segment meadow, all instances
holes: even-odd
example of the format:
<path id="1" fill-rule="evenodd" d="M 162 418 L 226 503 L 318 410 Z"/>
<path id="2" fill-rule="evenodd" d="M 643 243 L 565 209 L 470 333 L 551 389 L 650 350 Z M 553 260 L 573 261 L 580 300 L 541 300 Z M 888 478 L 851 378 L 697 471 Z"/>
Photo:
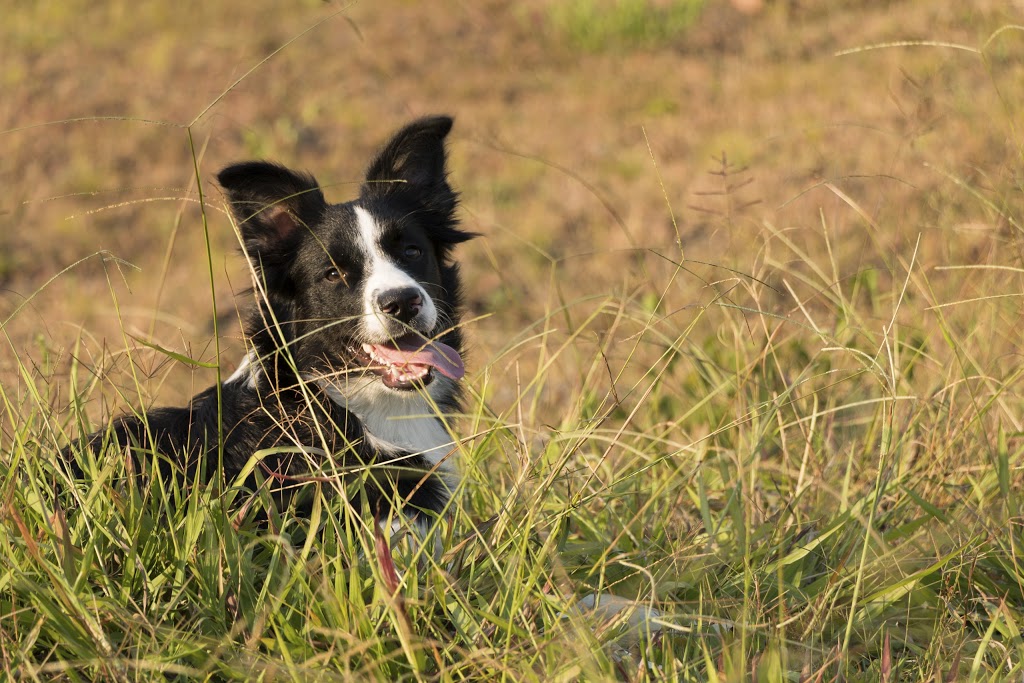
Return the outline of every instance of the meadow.
<path id="1" fill-rule="evenodd" d="M 0 677 L 12 680 L 999 681 L 1024 679 L 1024 393 L 1020 333 L 1024 283 L 1024 4 L 1016 1 L 767 2 L 744 13 L 725 0 L 526 0 L 520 3 L 154 2 L 45 0 L 8 7 L 0 29 L 0 603 Z M 250 285 L 214 174 L 231 161 L 265 157 L 315 172 L 333 202 L 355 195 L 364 162 L 390 132 L 417 115 L 454 114 L 450 165 L 466 228 L 484 236 L 458 248 L 467 287 L 467 401 L 455 428 L 465 480 L 449 520 L 435 529 L 445 553 L 434 558 L 404 536 L 383 539 L 362 512 L 319 490 L 308 516 L 280 509 L 236 486 L 131 485 L 122 459 L 102 458 L 84 481 L 69 481 L 56 449 L 125 410 L 177 403 L 233 371 L 244 355 L 237 310 L 251 302 Z"/>

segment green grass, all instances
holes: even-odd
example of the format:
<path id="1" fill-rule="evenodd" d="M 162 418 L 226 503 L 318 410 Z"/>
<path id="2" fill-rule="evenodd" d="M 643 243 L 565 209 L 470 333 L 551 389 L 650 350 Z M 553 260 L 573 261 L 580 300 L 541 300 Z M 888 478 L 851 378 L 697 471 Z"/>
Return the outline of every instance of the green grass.
<path id="1" fill-rule="evenodd" d="M 25 366 L 27 394 L 2 396 L 15 429 L 4 435 L 0 580 L 0 650 L 5 671 L 17 679 L 420 680 L 756 680 L 1003 680 L 1021 675 L 1023 576 L 1019 562 L 1020 398 L 1013 389 L 1023 370 L 1010 362 L 999 376 L 986 369 L 989 345 L 1016 302 L 1000 297 L 976 305 L 968 328 L 948 317 L 967 302 L 932 299 L 948 271 L 923 271 L 911 250 L 885 271 L 844 278 L 841 265 L 804 254 L 786 234 L 766 228 L 762 238 L 775 244 L 779 261 L 762 264 L 774 285 L 712 267 L 718 277 L 703 286 L 677 254 L 661 253 L 647 261 L 648 283 L 628 293 L 559 303 L 476 372 L 462 424 L 464 483 L 449 523 L 436 530 L 447 550 L 439 561 L 399 538 L 389 552 L 363 513 L 320 491 L 308 519 L 257 498 L 244 515 L 238 512 L 250 494 L 234 485 L 179 488 L 173 481 L 131 486 L 123 461 L 110 452 L 82 482 L 70 482 L 57 465 L 53 447 L 78 429 L 76 412 L 53 415 L 49 408 L 57 382 L 78 388 L 87 368 L 75 366 L 70 382 Z M 620 596 L 659 612 L 641 626 L 658 634 L 624 647 L 623 626 L 571 608 L 583 595 Z M 1010 294 L 1005 273 L 981 270 L 976 284 L 982 297 Z M 500 413 L 491 408 L 487 395 L 511 384 L 517 393 Z M 560 394 L 560 413 L 541 411 L 540 395 Z M 802 292 L 779 308 L 777 288 Z M 252 521 L 257 509 L 270 514 L 269 528 Z M 387 574 L 392 560 L 401 568 L 397 587 Z M 690 308 L 674 306 L 702 292 Z M 88 403 L 88 388 L 72 402 Z"/>
<path id="2" fill-rule="evenodd" d="M 679 40 L 697 19 L 704 5 L 704 0 L 673 0 L 658 3 L 647 0 L 570 0 L 550 4 L 546 11 L 549 25 L 555 35 L 567 41 L 576 48 L 592 52 L 653 47 L 672 43 Z"/>
<path id="3" fill-rule="evenodd" d="M 0 679 L 25 680 L 340 680 L 1005 681 L 1024 676 L 1021 497 L 1024 421 L 1019 352 L 1021 149 L 1016 141 L 1011 164 L 968 176 L 937 169 L 921 200 L 935 219 L 919 234 L 830 184 L 815 184 L 811 209 L 784 226 L 750 216 L 793 197 L 757 197 L 745 179 L 757 175 L 764 151 L 737 177 L 724 156 L 714 164 L 714 190 L 699 197 L 699 219 L 729 247 L 711 264 L 689 260 L 680 246 L 618 251 L 597 247 L 576 258 L 555 259 L 545 243 L 507 268 L 539 284 L 529 294 L 544 303 L 538 316 L 508 295 L 489 323 L 504 333 L 493 354 L 472 356 L 465 413 L 457 422 L 465 480 L 447 522 L 435 529 L 445 553 L 436 559 L 408 536 L 382 540 L 364 511 L 347 507 L 341 494 L 313 490 L 310 514 L 296 515 L 231 483 L 187 487 L 157 478 L 140 487 L 114 452 L 94 463 L 84 481 L 71 482 L 57 462 L 56 450 L 101 415 L 149 403 L 165 380 L 194 372 L 201 387 L 210 377 L 198 364 L 133 340 L 138 326 L 123 324 L 123 338 L 61 351 L 40 331 L 38 354 L 27 354 L 11 339 L 9 325 L 33 314 L 31 299 L 1 318 L 18 379 L 0 385 Z M 624 599 L 641 617 L 639 627 L 574 606 L 594 593 Z M 118 263 L 103 255 L 111 298 L 107 308 L 122 321 Z M 596 293 L 586 284 L 611 269 L 623 273 L 618 286 Z M 1007 105 L 1003 136 L 1014 142 L 1015 107 Z M 189 252 L 213 274 L 211 236 L 204 254 Z M 896 186 L 883 177 L 863 179 L 886 191 Z M 672 200 L 665 213 L 683 217 L 683 207 Z M 531 197 L 508 192 L 509 205 Z"/>

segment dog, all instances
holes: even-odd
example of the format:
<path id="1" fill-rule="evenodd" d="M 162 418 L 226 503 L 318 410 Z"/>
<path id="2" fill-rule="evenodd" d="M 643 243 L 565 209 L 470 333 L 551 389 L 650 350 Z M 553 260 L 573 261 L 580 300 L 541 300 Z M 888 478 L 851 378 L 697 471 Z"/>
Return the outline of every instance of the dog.
<path id="1" fill-rule="evenodd" d="M 330 205 L 315 177 L 263 160 L 230 165 L 217 174 L 253 274 L 255 303 L 244 322 L 248 356 L 227 380 L 194 396 L 186 407 L 165 407 L 116 418 L 108 430 L 86 436 L 84 446 L 98 456 L 113 441 L 144 471 L 146 454 L 164 475 L 231 483 L 248 470 L 247 487 L 268 482 L 276 497 L 287 502 L 304 481 L 341 482 L 353 501 L 381 518 L 397 512 L 417 521 L 442 514 L 459 480 L 456 450 L 446 419 L 458 409 L 463 374 L 460 276 L 453 249 L 476 235 L 460 228 L 456 213 L 459 199 L 448 183 L 445 140 L 454 122 L 449 116 L 434 116 L 415 120 L 396 133 L 370 163 L 356 200 Z"/>

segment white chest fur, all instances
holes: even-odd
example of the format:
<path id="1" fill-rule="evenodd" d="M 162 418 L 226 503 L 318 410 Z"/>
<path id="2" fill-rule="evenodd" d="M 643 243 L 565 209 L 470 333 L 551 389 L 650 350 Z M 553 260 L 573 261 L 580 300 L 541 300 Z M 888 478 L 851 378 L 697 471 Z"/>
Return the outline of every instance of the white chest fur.
<path id="1" fill-rule="evenodd" d="M 306 377 L 307 381 L 313 381 L 320 385 L 334 402 L 355 414 L 359 418 L 375 448 L 384 453 L 403 451 L 422 457 L 451 483 L 456 483 L 458 470 L 456 463 L 457 446 L 437 414 L 437 410 L 428 396 L 417 394 L 402 395 L 381 387 L 377 381 L 347 381 L 343 390 L 329 380 Z M 225 382 L 243 382 L 253 389 L 257 384 L 257 373 L 249 356 Z M 436 377 L 430 388 L 440 395 L 451 390 L 448 378 Z"/>
<path id="2" fill-rule="evenodd" d="M 355 414 L 360 420 L 377 448 L 385 452 L 401 450 L 421 456 L 441 473 L 452 475 L 456 473 L 455 459 L 456 445 L 428 399 L 421 395 L 402 396 L 388 390 L 370 391 L 358 391 L 352 396 L 348 396 L 331 383 L 324 383 L 324 388 L 333 401 Z M 436 381 L 446 381 L 440 377 Z"/>

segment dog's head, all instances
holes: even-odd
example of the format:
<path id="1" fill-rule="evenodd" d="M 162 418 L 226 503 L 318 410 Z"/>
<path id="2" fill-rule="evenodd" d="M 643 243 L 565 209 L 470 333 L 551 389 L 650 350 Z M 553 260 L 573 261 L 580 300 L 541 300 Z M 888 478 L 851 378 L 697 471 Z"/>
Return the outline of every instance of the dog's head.
<path id="1" fill-rule="evenodd" d="M 458 228 L 455 214 L 458 198 L 447 182 L 444 140 L 452 125 L 452 119 L 442 116 L 417 120 L 396 133 L 369 166 L 358 199 L 344 204 L 329 204 L 314 177 L 265 162 L 247 162 L 228 167 L 219 174 L 256 279 L 261 315 L 249 325 L 257 353 L 287 358 L 292 373 L 329 379 L 346 397 L 358 390 L 399 394 L 431 384 L 438 374 L 453 381 L 463 374 L 457 316 L 459 305 L 458 267 L 452 260 L 452 247 L 474 236 Z"/>

